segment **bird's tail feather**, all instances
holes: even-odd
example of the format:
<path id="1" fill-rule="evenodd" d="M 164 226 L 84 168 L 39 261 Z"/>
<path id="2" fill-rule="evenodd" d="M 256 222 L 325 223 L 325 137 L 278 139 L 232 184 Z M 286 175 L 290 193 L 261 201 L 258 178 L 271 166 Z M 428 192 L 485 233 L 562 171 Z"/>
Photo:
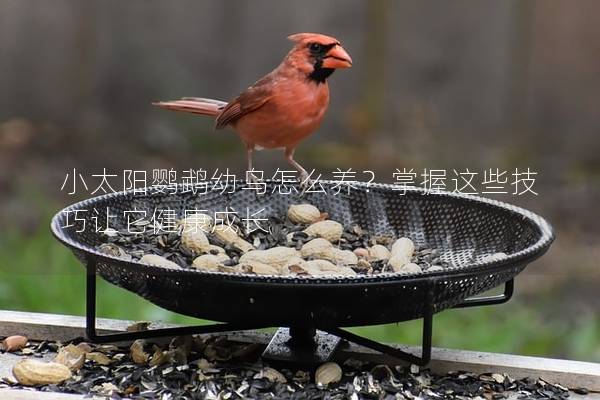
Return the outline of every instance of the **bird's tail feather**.
<path id="1" fill-rule="evenodd" d="M 179 100 L 160 102 L 154 102 L 153 105 L 166 109 L 176 111 L 186 112 L 216 117 L 227 104 L 226 102 L 212 99 L 189 97 L 185 97 Z"/>

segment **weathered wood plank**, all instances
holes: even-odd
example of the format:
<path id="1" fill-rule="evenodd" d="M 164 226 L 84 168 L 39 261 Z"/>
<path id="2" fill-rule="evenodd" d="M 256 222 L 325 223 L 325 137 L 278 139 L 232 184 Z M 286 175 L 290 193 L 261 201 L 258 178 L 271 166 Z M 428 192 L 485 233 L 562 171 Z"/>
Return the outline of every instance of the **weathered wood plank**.
<path id="1" fill-rule="evenodd" d="M 50 392 L 43 392 L 31 390 L 15 389 L 4 389 L 0 388 L 0 399 L 21 400 L 77 400 L 82 399 L 85 397 L 80 395 L 74 394 L 70 394 Z M 87 399 L 103 399 L 103 397 L 92 396 L 94 397 L 87 397 Z"/>
<path id="2" fill-rule="evenodd" d="M 551 382 L 556 382 L 571 388 L 585 387 L 591 390 L 600 391 L 600 364 L 595 363 L 493 353 L 433 348 L 431 362 L 428 367 L 433 371 L 441 373 L 460 370 L 482 373 L 507 373 L 515 378 L 522 378 L 527 376 L 540 377 Z M 23 334 L 34 340 L 64 340 L 84 336 L 85 319 L 84 317 L 9 311 L 0 311 L 0 336 L 15 334 Z M 340 358 L 353 357 L 383 363 L 397 363 L 394 359 L 357 345 L 351 344 L 337 352 Z M 257 343 L 265 345 L 269 342 L 271 334 L 258 331 L 234 332 L 227 333 L 232 340 Z M 98 319 L 97 325 L 103 333 L 123 331 L 132 321 L 106 319 Z M 394 345 L 406 351 L 418 353 L 419 348 L 415 347 Z M 162 328 L 176 325 L 157 323 L 151 325 L 151 328 Z"/>
<path id="3" fill-rule="evenodd" d="M 21 400 L 76 400 L 83 399 L 84 396 L 72 394 L 67 394 L 48 392 L 42 392 L 29 390 L 13 389 L 0 389 L 0 399 Z M 573 394 L 571 394 L 569 399 L 576 400 L 582 399 L 595 400 L 600 400 L 600 394 L 589 394 L 585 396 Z M 518 393 L 504 393 L 508 396 L 506 400 L 513 400 L 518 399 L 519 395 Z M 92 397 L 88 397 L 85 399 L 105 399 L 105 397 L 99 397 L 96 396 Z"/>
<path id="4" fill-rule="evenodd" d="M 17 334 L 24 334 L 33 340 L 49 340 L 64 341 L 79 337 L 85 336 L 85 318 L 78 316 L 62 315 L 42 313 L 36 313 L 2 310 L 0 313 L 0 336 L 7 336 Z M 134 321 L 97 318 L 97 324 L 98 332 L 102 334 L 113 333 L 124 331 Z M 160 328 L 175 325 L 171 325 L 160 323 L 153 323 L 150 328 Z"/>

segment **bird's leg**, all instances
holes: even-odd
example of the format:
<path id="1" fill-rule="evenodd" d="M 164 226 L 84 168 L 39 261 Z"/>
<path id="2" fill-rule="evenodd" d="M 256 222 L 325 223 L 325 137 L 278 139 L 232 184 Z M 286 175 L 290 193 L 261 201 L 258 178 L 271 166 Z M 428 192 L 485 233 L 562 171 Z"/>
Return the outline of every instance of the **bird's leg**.
<path id="1" fill-rule="evenodd" d="M 246 177 L 248 182 L 252 183 L 256 183 L 258 182 L 258 178 L 254 175 L 253 170 L 253 159 L 254 145 L 252 144 L 246 144 L 247 166 Z"/>
<path id="2" fill-rule="evenodd" d="M 296 161 L 295 161 L 293 157 L 295 149 L 296 148 L 285 148 L 285 157 L 288 162 L 299 172 L 300 176 L 299 176 L 301 184 L 309 184 L 310 182 L 309 175 L 307 171 Z"/>

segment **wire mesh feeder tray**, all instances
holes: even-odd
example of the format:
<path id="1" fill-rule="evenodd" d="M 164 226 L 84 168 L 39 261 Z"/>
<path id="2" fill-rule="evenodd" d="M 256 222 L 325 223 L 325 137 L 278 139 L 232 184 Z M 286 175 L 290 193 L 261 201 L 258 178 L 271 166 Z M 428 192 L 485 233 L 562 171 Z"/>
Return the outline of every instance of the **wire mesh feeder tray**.
<path id="1" fill-rule="evenodd" d="M 55 215 L 51 224 L 52 233 L 85 264 L 87 271 L 87 335 L 90 341 L 105 342 L 172 335 L 253 329 L 265 327 L 282 327 L 265 352 L 266 357 L 307 363 L 323 361 L 331 357 L 340 337 L 416 364 L 428 364 L 431 354 L 432 318 L 434 313 L 450 308 L 498 304 L 509 300 L 513 291 L 513 278 L 531 262 L 545 253 L 554 238 L 552 228 L 542 217 L 521 208 L 479 197 L 447 193 L 425 193 L 422 189 L 410 188 L 400 193 L 394 185 L 356 183 L 349 193 L 331 194 L 334 182 L 322 181 L 326 193 L 293 193 L 284 195 L 271 192 L 281 182 L 267 181 L 266 194 L 259 195 L 239 184 L 233 193 L 212 192 L 199 194 L 179 190 L 167 193 L 159 188 L 149 188 L 144 195 L 132 191 L 115 193 L 89 199 L 66 208 Z M 99 252 L 95 247 L 103 242 L 102 234 L 91 227 L 111 215 L 111 228 L 120 229 L 127 225 L 126 211 L 143 210 L 151 215 L 155 210 L 170 209 L 182 218 L 186 210 L 205 210 L 209 213 L 247 209 L 262 210 L 261 216 L 284 215 L 289 205 L 307 202 L 328 213 L 330 218 L 345 224 L 355 223 L 373 234 L 393 233 L 396 237 L 409 236 L 416 244 L 438 249 L 449 267 L 441 271 L 410 274 L 385 273 L 336 278 L 284 276 L 267 276 L 157 267 L 115 257 Z M 216 324 L 104 335 L 96 333 L 96 274 L 118 286 L 133 292 L 161 307 L 181 314 L 221 322 Z M 357 336 L 341 328 L 399 322 L 423 317 L 423 347 L 419 356 Z M 502 294 L 488 297 L 472 297 L 502 284 L 506 285 Z M 489 255 L 504 252 L 507 257 L 491 260 Z M 76 209 L 81 214 L 74 218 Z"/>

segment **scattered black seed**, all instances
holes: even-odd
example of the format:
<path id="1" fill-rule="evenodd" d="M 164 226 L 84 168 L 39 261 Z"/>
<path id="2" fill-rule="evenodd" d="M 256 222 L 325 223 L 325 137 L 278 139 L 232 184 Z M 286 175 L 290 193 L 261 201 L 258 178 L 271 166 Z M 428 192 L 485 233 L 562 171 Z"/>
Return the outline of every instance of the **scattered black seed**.
<path id="1" fill-rule="evenodd" d="M 583 388 L 576 388 L 571 390 L 576 394 L 585 395 L 589 394 L 589 391 L 587 389 Z"/>
<path id="2" fill-rule="evenodd" d="M 355 359 L 348 359 L 341 365 L 344 372 L 342 381 L 325 387 L 320 387 L 313 383 L 313 372 L 288 365 L 289 369 L 277 369 L 287 378 L 287 383 L 274 382 L 255 376 L 268 365 L 259 358 L 260 348 L 253 344 L 243 344 L 231 341 L 225 336 L 202 337 L 198 336 L 184 336 L 173 338 L 167 345 L 165 341 L 147 345 L 179 355 L 170 359 L 164 364 L 153 367 L 134 364 L 129 355 L 129 347 L 90 345 L 94 351 L 102 351 L 114 361 L 107 368 L 89 360 L 71 379 L 59 385 L 45 385 L 34 388 L 39 391 L 78 394 L 88 398 L 94 396 L 113 399 L 176 399 L 191 400 L 208 398 L 253 399 L 435 399 L 473 399 L 477 398 L 494 399 L 504 399 L 514 394 L 523 399 L 543 399 L 564 400 L 569 398 L 569 390 L 557 384 L 534 378 L 514 379 L 507 375 L 452 372 L 443 375 L 420 369 L 413 370 L 409 367 L 378 365 Z M 27 354 L 35 357 L 50 356 L 58 350 L 61 343 L 45 341 L 37 343 L 32 342 L 25 349 Z M 2 379 L 0 383 L 0 388 L 19 387 L 13 380 Z M 585 395 L 590 392 L 584 387 L 571 390 L 575 394 Z"/>
<path id="3" fill-rule="evenodd" d="M 236 262 L 234 260 L 230 259 L 225 261 L 222 263 L 226 266 L 232 266 L 236 265 Z"/>

